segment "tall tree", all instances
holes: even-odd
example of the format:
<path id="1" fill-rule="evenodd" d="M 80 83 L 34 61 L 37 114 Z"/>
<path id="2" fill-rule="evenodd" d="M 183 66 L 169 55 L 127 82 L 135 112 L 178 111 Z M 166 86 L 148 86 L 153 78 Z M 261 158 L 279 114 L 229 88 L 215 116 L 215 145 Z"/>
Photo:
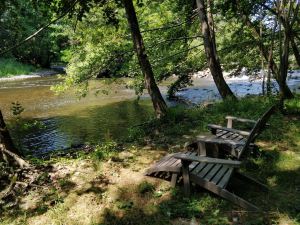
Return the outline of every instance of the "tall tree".
<path id="1" fill-rule="evenodd" d="M 281 98 L 293 98 L 293 95 L 286 82 L 287 66 L 281 63 L 288 63 L 288 58 L 286 58 L 286 53 L 283 57 L 281 54 L 281 58 L 279 68 L 276 64 L 275 61 L 272 56 L 269 52 L 261 37 L 259 29 L 259 27 L 255 25 L 253 21 L 251 21 L 250 16 L 248 12 L 252 10 L 247 9 L 247 13 L 242 4 L 242 1 L 238 0 L 236 0 L 236 4 L 233 8 L 235 9 L 235 13 L 241 18 L 243 23 L 251 30 L 253 36 L 257 42 L 258 47 L 262 56 L 264 57 L 265 61 L 268 61 L 271 70 L 274 75 L 274 77 L 279 86 Z M 286 41 L 283 43 L 283 49 L 287 50 L 286 46 L 284 46 L 284 45 L 289 43 Z M 254 8 L 255 4 L 252 5 L 247 7 L 252 8 Z M 286 70 L 286 72 L 283 71 Z"/>
<path id="2" fill-rule="evenodd" d="M 147 55 L 145 47 L 143 41 L 135 11 L 132 0 L 122 0 L 126 11 L 127 18 L 130 28 L 133 42 L 140 66 L 144 76 L 146 86 L 149 94 L 152 100 L 155 112 L 158 118 L 166 114 L 167 107 L 165 102 L 160 92 L 155 80 L 153 70 Z"/>
<path id="3" fill-rule="evenodd" d="M 206 9 L 204 0 L 196 0 L 198 13 L 200 18 L 202 35 L 203 35 L 204 47 L 208 64 L 215 83 L 221 96 L 224 99 L 229 97 L 234 99 L 236 98 L 225 81 L 220 63 L 217 53 L 215 38 L 214 30 L 212 26 L 213 26 L 213 20 L 211 12 L 209 18 L 207 15 L 207 11 Z"/>

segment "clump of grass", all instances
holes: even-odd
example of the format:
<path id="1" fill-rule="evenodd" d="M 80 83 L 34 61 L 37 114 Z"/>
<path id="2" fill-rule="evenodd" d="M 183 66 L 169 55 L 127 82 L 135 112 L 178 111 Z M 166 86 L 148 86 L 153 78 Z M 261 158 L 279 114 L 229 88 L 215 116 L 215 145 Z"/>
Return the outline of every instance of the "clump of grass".
<path id="1" fill-rule="evenodd" d="M 116 142 L 112 141 L 106 141 L 108 142 L 101 143 L 101 144 L 96 146 L 94 151 L 92 155 L 92 157 L 96 160 L 104 160 L 109 158 L 117 154 L 119 150 L 118 144 Z"/>
<path id="2" fill-rule="evenodd" d="M 285 105 L 284 105 L 287 112 L 290 113 L 298 114 L 299 116 L 300 112 L 300 95 L 296 95 L 294 99 L 287 100 L 285 101 Z"/>
<path id="3" fill-rule="evenodd" d="M 154 185 L 146 181 L 143 181 L 143 182 L 139 184 L 137 188 L 139 193 L 141 194 L 152 193 L 153 193 L 153 192 L 155 189 Z"/>
<path id="4" fill-rule="evenodd" d="M 36 71 L 36 69 L 34 66 L 26 64 L 21 63 L 12 58 L 0 58 L 0 78 L 4 77 L 8 77 L 16 75 L 25 74 L 29 74 L 32 72 Z"/>

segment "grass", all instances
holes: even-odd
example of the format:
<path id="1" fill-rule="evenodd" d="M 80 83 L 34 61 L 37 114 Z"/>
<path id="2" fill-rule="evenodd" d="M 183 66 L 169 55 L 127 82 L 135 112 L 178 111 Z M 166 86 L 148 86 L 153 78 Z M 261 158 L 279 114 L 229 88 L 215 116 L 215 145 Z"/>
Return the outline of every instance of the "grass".
<path id="1" fill-rule="evenodd" d="M 128 224 L 190 224 L 194 223 L 203 224 L 289 224 L 300 224 L 300 115 L 295 113 L 299 110 L 299 99 L 297 95 L 297 99 L 286 102 L 286 110 L 290 113 L 284 116 L 278 112 L 271 117 L 269 128 L 265 130 L 256 142 L 260 148 L 260 155 L 256 157 L 251 157 L 244 162 L 242 172 L 252 176 L 264 183 L 271 189 L 267 194 L 257 187 L 234 179 L 230 187 L 240 196 L 263 209 L 261 213 L 248 212 L 210 193 L 196 187 L 192 187 L 192 195 L 190 199 L 184 197 L 181 187 L 173 189 L 168 182 L 143 176 L 143 171 L 163 154 L 174 151 L 181 150 L 187 136 L 191 138 L 199 134 L 207 133 L 206 126 L 209 123 L 225 124 L 225 115 L 231 115 L 253 119 L 257 119 L 275 100 L 259 97 L 243 99 L 237 103 L 231 101 L 221 102 L 210 106 L 185 109 L 180 107 L 171 109 L 169 116 L 160 121 L 154 120 L 137 128 L 132 129 L 128 135 L 130 140 L 135 140 L 135 145 L 131 142 L 123 144 L 122 148 L 114 142 L 110 142 L 97 146 L 94 152 L 84 156 L 80 155 L 78 159 L 53 159 L 54 168 L 62 173 L 52 172 L 40 176 L 41 184 L 48 176 L 57 177 L 48 188 L 43 187 L 37 195 L 33 190 L 27 194 L 40 198 L 30 211 L 23 206 L 6 208 L 1 216 L 0 223 L 7 224 L 111 224 L 119 225 Z M 24 205 L 26 197 L 21 195 L 19 201 Z M 101 167 L 92 166 L 96 162 L 101 162 Z M 150 146 L 146 151 L 145 145 Z"/>
<path id="2" fill-rule="evenodd" d="M 32 72 L 36 71 L 36 69 L 34 66 L 26 64 L 21 63 L 12 58 L 0 58 L 0 78 L 9 77 L 16 75 L 26 74 L 30 74 Z"/>

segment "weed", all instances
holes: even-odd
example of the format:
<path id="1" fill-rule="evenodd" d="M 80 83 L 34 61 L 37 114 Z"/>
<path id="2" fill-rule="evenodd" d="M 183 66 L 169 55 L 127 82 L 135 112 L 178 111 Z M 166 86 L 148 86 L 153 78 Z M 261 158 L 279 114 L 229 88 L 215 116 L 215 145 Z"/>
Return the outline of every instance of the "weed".
<path id="1" fill-rule="evenodd" d="M 98 160 L 103 160 L 111 157 L 115 155 L 119 150 L 119 148 L 116 142 L 112 141 L 108 141 L 96 146 L 94 151 L 93 153 L 93 157 L 94 159 L 100 161 Z"/>
<path id="2" fill-rule="evenodd" d="M 132 208 L 134 204 L 132 201 L 118 201 L 116 204 L 119 209 L 127 210 Z"/>
<path id="3" fill-rule="evenodd" d="M 144 181 L 138 185 L 137 190 L 138 188 L 138 193 L 143 194 L 149 193 L 153 193 L 155 189 L 154 185 L 146 181 Z"/>

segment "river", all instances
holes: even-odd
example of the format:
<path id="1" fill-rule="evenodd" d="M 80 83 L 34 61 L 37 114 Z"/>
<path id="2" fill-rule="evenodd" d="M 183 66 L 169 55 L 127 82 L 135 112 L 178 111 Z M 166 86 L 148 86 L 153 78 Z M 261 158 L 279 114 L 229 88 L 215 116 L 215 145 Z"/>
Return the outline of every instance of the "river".
<path id="1" fill-rule="evenodd" d="M 19 102 L 25 109 L 21 117 L 26 121 L 38 121 L 43 125 L 41 129 L 31 129 L 21 134 L 14 134 L 14 138 L 19 140 L 19 144 L 26 150 L 36 155 L 55 150 L 68 148 L 83 143 L 89 143 L 93 144 L 98 143 L 106 139 L 118 139 L 126 136 L 129 127 L 146 121 L 154 116 L 151 103 L 147 94 L 143 95 L 141 99 L 138 103 L 135 101 L 136 97 L 134 91 L 126 88 L 124 82 L 131 82 L 126 79 L 122 82 L 110 84 L 104 80 L 96 80 L 90 81 L 90 91 L 86 97 L 80 99 L 71 91 L 58 95 L 51 91 L 50 87 L 62 81 L 56 76 L 51 76 L 40 78 L 30 78 L 21 80 L 7 81 L 0 81 L 0 106 L 7 121 L 12 122 L 14 118 L 11 111 L 12 102 Z M 185 89 L 177 95 L 195 104 L 220 98 L 212 79 L 203 78 L 195 78 L 193 82 L 194 86 Z M 244 96 L 248 94 L 257 94 L 261 93 L 261 81 L 249 82 L 246 77 L 240 78 L 228 79 L 227 81 L 232 90 L 239 96 Z M 294 91 L 298 91 L 300 86 L 300 81 L 299 77 L 292 76 L 287 83 Z M 173 79 L 163 82 L 160 88 L 163 94 L 166 94 L 167 86 Z M 169 106 L 175 103 L 168 102 Z M 99 92 L 96 96 L 95 92 Z"/>

